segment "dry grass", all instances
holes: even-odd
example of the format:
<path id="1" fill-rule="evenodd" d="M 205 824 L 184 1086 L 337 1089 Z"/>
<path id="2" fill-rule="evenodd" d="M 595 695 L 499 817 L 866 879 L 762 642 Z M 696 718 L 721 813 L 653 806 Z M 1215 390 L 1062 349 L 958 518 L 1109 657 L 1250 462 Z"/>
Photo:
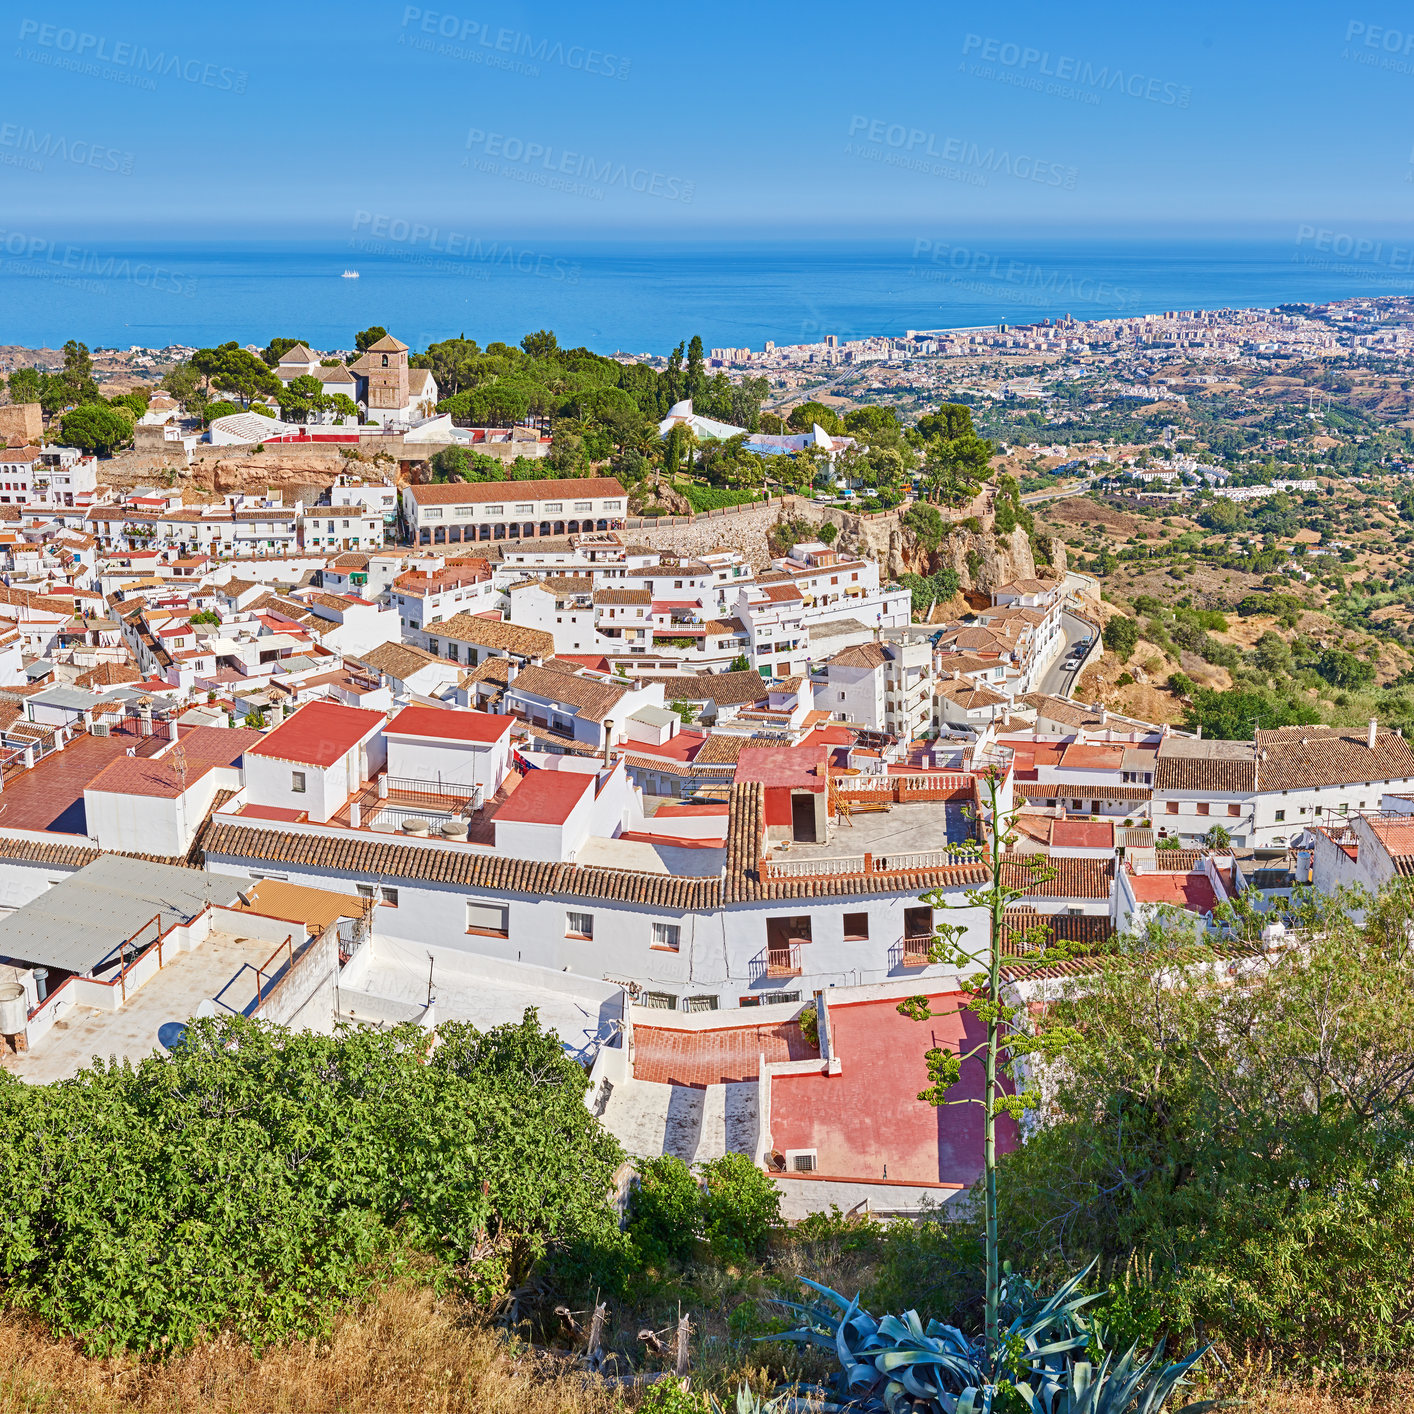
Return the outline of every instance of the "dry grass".
<path id="1" fill-rule="evenodd" d="M 541 1358 L 511 1352 L 500 1334 L 473 1323 L 455 1302 L 438 1300 L 427 1290 L 393 1286 L 361 1310 L 340 1317 L 326 1342 L 279 1347 L 258 1359 L 236 1342 L 217 1342 L 163 1364 L 143 1364 L 127 1359 L 87 1359 L 70 1342 L 51 1337 L 35 1324 L 9 1313 L 0 1314 L 0 1414 L 242 1414 L 463 1414 L 605 1414 L 625 1407 L 602 1385 L 587 1382 Z"/>
<path id="2" fill-rule="evenodd" d="M 327 1342 L 284 1345 L 257 1359 L 239 1343 L 220 1341 L 163 1364 L 85 1357 L 68 1341 L 54 1338 L 36 1324 L 11 1313 L 0 1313 L 0 1414 L 322 1414 L 626 1414 L 638 1401 L 549 1359 L 512 1348 L 503 1335 L 480 1324 L 466 1307 L 421 1288 L 391 1287 L 362 1308 L 338 1318 Z M 1327 1384 L 1275 1381 L 1254 1361 L 1220 1388 L 1189 1392 L 1236 1400 L 1250 1414 L 1414 1414 L 1414 1379 L 1394 1375 L 1359 1394 L 1346 1394 Z M 821 1252 L 832 1276 L 859 1276 L 853 1254 Z M 752 1385 L 765 1391 L 773 1381 L 764 1369 L 749 1371 Z M 823 1377 L 828 1364 L 810 1374 Z"/>

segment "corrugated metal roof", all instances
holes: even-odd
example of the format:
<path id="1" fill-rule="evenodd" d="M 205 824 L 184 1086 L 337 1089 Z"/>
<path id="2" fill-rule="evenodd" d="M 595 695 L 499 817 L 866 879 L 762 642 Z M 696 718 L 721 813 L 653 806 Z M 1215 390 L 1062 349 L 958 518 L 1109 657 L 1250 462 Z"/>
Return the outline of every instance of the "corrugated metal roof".
<path id="1" fill-rule="evenodd" d="M 88 973 L 159 912 L 165 927 L 194 918 L 209 902 L 227 906 L 254 881 L 245 876 L 213 874 L 116 855 L 103 855 L 0 922 L 0 957 L 57 968 L 81 975 Z"/>

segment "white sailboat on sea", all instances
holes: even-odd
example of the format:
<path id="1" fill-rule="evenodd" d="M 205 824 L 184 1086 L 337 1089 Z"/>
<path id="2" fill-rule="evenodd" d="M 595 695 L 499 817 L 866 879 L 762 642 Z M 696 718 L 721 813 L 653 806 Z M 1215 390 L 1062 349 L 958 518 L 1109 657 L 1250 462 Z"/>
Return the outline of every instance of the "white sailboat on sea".
<path id="1" fill-rule="evenodd" d="M 346 269 L 342 274 L 341 278 L 348 279 L 356 279 L 360 278 L 360 272 L 352 269 Z"/>

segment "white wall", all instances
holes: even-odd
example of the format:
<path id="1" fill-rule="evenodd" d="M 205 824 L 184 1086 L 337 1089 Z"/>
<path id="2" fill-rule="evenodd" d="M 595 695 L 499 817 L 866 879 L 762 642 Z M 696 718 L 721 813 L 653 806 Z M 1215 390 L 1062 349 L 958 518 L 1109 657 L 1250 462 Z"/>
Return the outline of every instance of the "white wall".
<path id="1" fill-rule="evenodd" d="M 509 735 L 509 730 L 496 742 L 491 744 L 450 741 L 435 741 L 387 733 L 387 769 L 388 775 L 471 786 L 480 785 L 487 796 L 494 794 L 504 779 L 508 765 Z"/>
<path id="2" fill-rule="evenodd" d="M 383 878 L 400 890 L 398 907 L 378 906 L 374 924 L 377 933 L 416 948 L 431 944 L 612 981 L 632 981 L 679 998 L 712 994 L 722 1008 L 737 1007 L 740 998 L 771 992 L 799 992 L 804 998 L 816 989 L 915 977 L 922 981 L 956 976 L 950 967 L 902 969 L 891 965 L 890 949 L 903 938 L 904 909 L 919 903 L 913 893 L 734 905 L 719 911 L 691 913 L 619 901 L 568 895 L 546 898 L 440 883 Z M 752 966 L 765 952 L 768 917 L 810 914 L 814 941 L 801 949 L 801 977 L 765 980 Z M 256 873 L 353 894 L 358 882 L 375 882 L 371 877 L 313 866 L 265 863 L 257 858 L 230 861 L 212 855 L 207 866 L 217 873 Z M 466 932 L 466 902 L 471 898 L 506 905 L 510 936 L 502 938 Z M 984 944 L 986 921 L 982 911 L 970 909 L 938 920 L 967 925 L 966 945 L 976 951 Z M 570 910 L 594 915 L 593 941 L 565 937 L 565 913 Z M 865 943 L 844 942 L 843 914 L 868 912 L 870 938 Z M 676 923 L 681 930 L 679 952 L 654 949 L 652 922 Z"/>
<path id="3" fill-rule="evenodd" d="M 244 760 L 247 795 L 250 803 L 307 812 L 311 821 L 326 822 L 349 796 L 349 756 L 357 758 L 356 750 L 326 768 L 246 753 Z M 293 789 L 292 782 L 295 773 L 303 773 L 306 791 L 299 793 Z"/>

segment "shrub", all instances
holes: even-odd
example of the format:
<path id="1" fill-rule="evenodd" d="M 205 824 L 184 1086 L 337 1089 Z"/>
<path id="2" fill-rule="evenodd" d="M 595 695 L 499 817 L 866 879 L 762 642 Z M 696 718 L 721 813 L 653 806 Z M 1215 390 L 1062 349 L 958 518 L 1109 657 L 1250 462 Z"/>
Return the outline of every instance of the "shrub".
<path id="1" fill-rule="evenodd" d="M 780 1224 L 780 1195 L 772 1179 L 743 1154 L 728 1153 L 702 1167 L 704 1187 L 701 1205 L 702 1234 L 713 1251 L 721 1260 L 739 1262 L 748 1256 L 758 1254 L 771 1230 Z"/>
<path id="2" fill-rule="evenodd" d="M 1122 662 L 1127 662 L 1137 644 L 1139 637 L 1139 628 L 1135 620 L 1122 615 L 1114 615 L 1105 626 L 1102 637 L 1105 648 L 1114 654 Z"/>
<path id="3" fill-rule="evenodd" d="M 928 550 L 936 550 L 947 533 L 947 524 L 935 506 L 925 502 L 915 502 L 906 510 L 901 518 L 902 525 L 914 535 L 921 545 Z"/>
<path id="4" fill-rule="evenodd" d="M 643 1162 L 629 1204 L 628 1232 L 641 1257 L 650 1265 L 660 1266 L 670 1260 L 684 1260 L 691 1255 L 700 1227 L 701 1188 L 686 1163 L 674 1155 L 666 1154 Z"/>
<path id="5" fill-rule="evenodd" d="M 0 1072 L 0 1165 L 7 1176 L 0 1253 L 8 1300 L 95 1349 L 182 1349 L 225 1328 L 256 1345 L 322 1331 L 343 1303 L 360 1295 L 401 1248 L 420 1252 L 447 1273 L 455 1267 L 480 1291 L 522 1282 L 540 1256 L 555 1249 L 605 1255 L 625 1246 L 606 1199 L 623 1151 L 584 1109 L 584 1073 L 527 1010 L 524 1021 L 483 1032 L 463 1023 L 442 1023 L 436 1050 L 416 1025 L 324 1036 L 293 1032 L 240 1017 L 192 1021 L 170 1057 L 149 1057 L 136 1065 L 102 1062 L 58 1085 L 26 1085 Z"/>
<path id="6" fill-rule="evenodd" d="M 700 513 L 755 502 L 761 499 L 759 492 L 748 490 L 736 490 L 699 485 L 694 483 L 678 487 L 695 513 Z"/>
<path id="7" fill-rule="evenodd" d="M 806 1006 L 802 1011 L 798 1019 L 802 1033 L 809 1044 L 818 1050 L 819 1044 L 819 1036 L 818 1015 L 816 1006 L 812 1003 Z"/>

